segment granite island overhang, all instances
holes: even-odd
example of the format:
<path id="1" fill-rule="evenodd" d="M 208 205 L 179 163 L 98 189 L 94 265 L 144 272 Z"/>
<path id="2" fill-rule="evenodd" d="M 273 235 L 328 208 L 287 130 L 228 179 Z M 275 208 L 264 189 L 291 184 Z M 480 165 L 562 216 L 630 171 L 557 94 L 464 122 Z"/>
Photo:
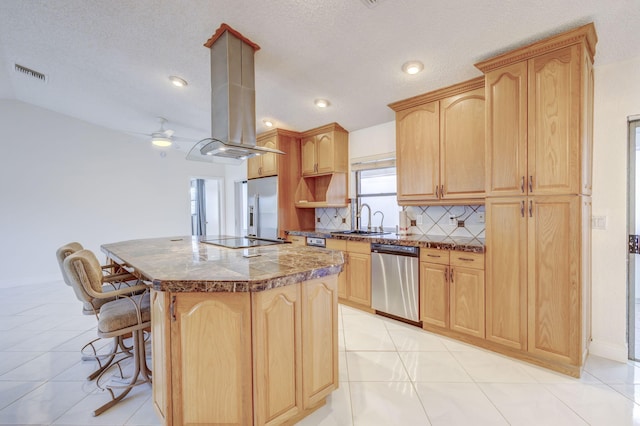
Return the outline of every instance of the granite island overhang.
<path id="1" fill-rule="evenodd" d="M 142 278 L 151 281 L 153 393 L 154 409 L 165 425 L 196 424 L 294 424 L 324 404 L 326 396 L 338 387 L 338 333 L 337 274 L 341 271 L 344 260 L 341 252 L 317 248 L 282 244 L 246 249 L 229 249 L 201 243 L 196 236 L 125 241 L 103 245 L 102 249 L 109 258 L 130 268 Z"/>

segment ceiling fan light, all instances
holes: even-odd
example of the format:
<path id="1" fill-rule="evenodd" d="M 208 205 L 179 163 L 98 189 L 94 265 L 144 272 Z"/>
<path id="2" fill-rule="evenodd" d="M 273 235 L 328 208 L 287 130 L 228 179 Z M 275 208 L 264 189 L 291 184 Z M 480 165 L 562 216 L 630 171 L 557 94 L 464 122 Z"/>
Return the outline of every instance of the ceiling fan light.
<path id="1" fill-rule="evenodd" d="M 416 74 L 423 70 L 424 69 L 424 65 L 419 61 L 408 61 L 402 65 L 402 70 L 406 73 L 411 75 Z"/>
<path id="2" fill-rule="evenodd" d="M 172 145 L 172 140 L 166 137 L 153 137 L 151 141 L 154 146 L 161 147 L 168 147 Z"/>
<path id="3" fill-rule="evenodd" d="M 187 81 L 177 76 L 172 76 L 174 75 L 170 76 L 169 75 L 169 79 L 174 86 L 179 87 L 184 87 L 188 85 Z"/>

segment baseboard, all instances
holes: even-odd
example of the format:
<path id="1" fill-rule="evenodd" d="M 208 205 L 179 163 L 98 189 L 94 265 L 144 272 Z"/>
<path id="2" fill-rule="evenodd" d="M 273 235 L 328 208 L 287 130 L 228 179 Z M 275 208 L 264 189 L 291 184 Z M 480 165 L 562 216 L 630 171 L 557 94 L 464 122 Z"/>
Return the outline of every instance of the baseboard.
<path id="1" fill-rule="evenodd" d="M 627 345 L 618 345 L 607 342 L 595 340 L 592 340 L 589 346 L 589 354 L 594 355 L 616 361 L 626 363 L 628 360 L 628 349 Z"/>
<path id="2" fill-rule="evenodd" d="M 62 282 L 62 278 L 59 272 L 56 274 L 52 274 L 37 276 L 16 278 L 12 279 L 0 279 L 0 288 L 7 288 L 23 286 L 28 285 L 48 283 L 55 282 Z"/>

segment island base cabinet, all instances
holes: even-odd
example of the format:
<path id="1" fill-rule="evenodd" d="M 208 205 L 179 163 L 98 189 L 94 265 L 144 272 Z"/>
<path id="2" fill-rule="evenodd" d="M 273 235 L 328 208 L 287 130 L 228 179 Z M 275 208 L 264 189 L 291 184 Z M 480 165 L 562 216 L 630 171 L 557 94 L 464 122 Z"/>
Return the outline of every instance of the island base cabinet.
<path id="1" fill-rule="evenodd" d="M 299 414 L 302 410 L 302 362 L 300 285 L 291 285 L 271 290 L 254 293 L 252 299 L 253 319 L 253 344 L 255 380 L 254 391 L 255 425 L 277 425 Z"/>
<path id="2" fill-rule="evenodd" d="M 251 320 L 250 293 L 181 293 L 171 295 L 171 358 L 173 425 L 247 425 L 253 422 L 252 394 Z"/>
<path id="3" fill-rule="evenodd" d="M 154 374 L 153 387 L 154 408 L 164 425 L 258 425 L 294 424 L 324 404 L 326 396 L 338 387 L 338 353 L 337 274 L 256 293 L 195 292 L 185 293 L 152 292 L 152 356 Z"/>
<path id="4" fill-rule="evenodd" d="M 302 342 L 303 368 L 303 398 L 305 410 L 323 402 L 325 397 L 338 387 L 338 282 L 337 275 L 305 282 L 302 288 L 302 326 L 305 331 Z"/>

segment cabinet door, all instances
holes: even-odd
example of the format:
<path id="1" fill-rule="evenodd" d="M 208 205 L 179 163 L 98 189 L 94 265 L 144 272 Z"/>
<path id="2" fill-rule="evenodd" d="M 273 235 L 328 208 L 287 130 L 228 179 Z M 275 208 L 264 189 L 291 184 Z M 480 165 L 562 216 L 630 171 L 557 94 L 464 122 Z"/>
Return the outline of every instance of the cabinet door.
<path id="1" fill-rule="evenodd" d="M 303 368 L 303 405 L 305 409 L 309 408 L 323 401 L 326 396 L 338 387 L 338 315 L 337 292 L 337 279 L 336 275 L 303 282 L 302 286 L 302 326 L 305 331 L 303 338 L 302 352 Z"/>
<path id="2" fill-rule="evenodd" d="M 533 195 L 580 194 L 580 175 L 581 153 L 580 149 L 581 89 L 580 55 L 579 46 L 576 45 L 533 58 L 528 61 L 529 87 L 528 113 L 529 117 L 528 156 L 528 169 L 532 190 Z"/>
<path id="3" fill-rule="evenodd" d="M 581 196 L 549 196 L 547 197 L 530 197 L 531 216 L 529 219 L 528 268 L 528 351 L 534 354 L 558 362 L 579 365 L 582 325 L 580 320 L 581 302 L 581 267 L 580 263 L 581 245 Z"/>
<path id="4" fill-rule="evenodd" d="M 512 348 L 525 350 L 527 346 L 527 239 L 526 196 L 516 198 L 487 198 L 485 206 L 486 210 L 486 252 L 485 256 L 486 280 L 486 339 Z"/>
<path id="5" fill-rule="evenodd" d="M 253 351 L 254 355 L 254 413 L 255 425 L 278 425 L 302 411 L 302 356 L 301 333 L 301 308 L 300 285 L 296 284 L 252 294 Z"/>
<path id="6" fill-rule="evenodd" d="M 215 293 L 215 299 L 208 298 L 201 293 L 180 293 L 175 295 L 174 306 L 175 320 L 171 321 L 172 373 L 171 381 L 173 406 L 173 424 L 214 424 L 245 425 L 253 423 L 252 394 L 251 315 L 250 293 Z"/>
<path id="7" fill-rule="evenodd" d="M 522 195 L 526 194 L 527 155 L 527 62 L 521 62 L 492 71 L 486 74 L 486 150 L 485 158 L 486 175 L 486 196 L 501 196 Z"/>
<path id="8" fill-rule="evenodd" d="M 420 262 L 420 318 L 424 324 L 430 324 L 445 328 L 449 326 L 449 269 L 448 265 Z"/>
<path id="9" fill-rule="evenodd" d="M 485 94 L 484 87 L 463 94 L 446 98 L 440 101 L 440 176 L 442 197 L 446 199 L 475 198 L 484 198 L 485 184 Z"/>
<path id="10" fill-rule="evenodd" d="M 484 270 L 451 266 L 450 271 L 450 328 L 455 331 L 481 338 L 485 338 L 485 289 Z"/>
<path id="11" fill-rule="evenodd" d="M 371 307 L 371 255 L 353 252 L 349 252 L 349 262 L 348 297 L 349 300 L 367 307 Z"/>
<path id="12" fill-rule="evenodd" d="M 317 164 L 316 169 L 317 173 L 330 173 L 335 170 L 334 163 L 334 144 L 332 131 L 327 133 L 321 134 L 316 136 L 316 162 Z"/>
<path id="13" fill-rule="evenodd" d="M 247 178 L 250 179 L 262 177 L 260 175 L 261 161 L 260 156 L 256 156 L 249 158 L 247 161 Z"/>
<path id="14" fill-rule="evenodd" d="M 314 175 L 316 172 L 316 151 L 315 136 L 311 136 L 306 138 L 302 140 L 302 155 L 301 153 L 302 173 L 304 175 Z"/>
<path id="15" fill-rule="evenodd" d="M 346 240 L 328 239 L 326 241 L 326 248 L 333 250 L 339 250 L 343 252 L 344 261 L 343 268 L 342 272 L 338 276 L 338 297 L 342 299 L 347 299 L 347 281 L 349 276 L 348 265 L 349 259 L 348 254 L 346 250 Z"/>
<path id="16" fill-rule="evenodd" d="M 170 334 L 170 316 L 167 308 L 169 305 L 169 293 L 155 291 L 151 289 L 151 329 L 153 337 L 152 341 L 153 367 L 153 377 L 152 390 L 154 410 L 164 424 L 170 423 L 172 418 L 170 403 L 171 381 L 171 366 L 169 348 Z"/>
<path id="17" fill-rule="evenodd" d="M 270 153 L 260 155 L 259 157 L 261 162 L 260 176 L 264 177 L 269 176 L 274 176 L 278 174 L 277 165 L 277 154 Z M 267 140 L 261 143 L 261 146 L 272 149 L 276 149 L 277 146 L 275 137 Z"/>
<path id="18" fill-rule="evenodd" d="M 439 174 L 439 102 L 436 101 L 401 111 L 396 114 L 396 128 L 397 194 L 398 202 L 433 200 L 438 200 Z"/>

